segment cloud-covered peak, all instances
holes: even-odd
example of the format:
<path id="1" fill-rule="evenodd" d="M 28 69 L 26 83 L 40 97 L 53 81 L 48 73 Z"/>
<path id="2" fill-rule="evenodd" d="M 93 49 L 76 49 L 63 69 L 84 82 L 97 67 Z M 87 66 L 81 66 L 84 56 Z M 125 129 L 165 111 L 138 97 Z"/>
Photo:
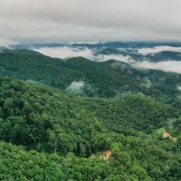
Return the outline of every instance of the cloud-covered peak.
<path id="1" fill-rule="evenodd" d="M 177 52 L 181 53 L 181 47 L 177 47 L 165 46 L 156 46 L 152 48 L 142 48 L 138 50 L 138 53 L 144 55 L 150 54 L 154 54 L 159 53 L 165 51 L 173 52 Z"/>
<path id="2" fill-rule="evenodd" d="M 39 52 L 43 54 L 48 56 L 55 57 L 63 59 L 74 57 L 78 57 L 83 56 L 81 57 L 90 58 L 90 60 L 93 56 L 93 54 L 92 50 L 86 48 L 82 49 L 77 48 L 73 48 L 66 46 L 62 47 L 52 48 L 48 47 L 44 47 L 37 49 L 32 49 Z"/>
<path id="3" fill-rule="evenodd" d="M 147 54 L 145 55 L 152 53 L 158 53 L 163 51 L 180 52 L 181 52 L 181 47 L 162 46 L 158 46 L 153 48 L 142 48 L 137 51 L 142 55 L 137 54 L 133 54 L 125 49 L 125 51 L 120 51 L 120 55 L 116 50 L 117 54 L 97 54 L 96 51 L 99 52 L 99 48 L 98 50 L 94 49 L 83 48 L 83 47 L 79 48 L 75 48 L 64 46 L 66 47 L 62 47 L 54 48 L 46 47 L 38 49 L 33 49 L 43 54 L 53 57 L 57 57 L 63 59 L 65 59 L 73 57 L 77 57 L 81 56 L 93 61 L 100 62 L 102 62 L 110 60 L 114 60 L 128 63 L 133 66 L 137 68 L 155 69 L 164 71 L 168 71 L 172 72 L 181 73 L 181 56 L 180 58 L 180 62 L 179 60 L 175 61 L 174 59 L 172 60 L 163 60 L 158 56 L 159 57 L 154 57 L 156 61 L 157 62 L 151 62 L 149 58 L 143 55 Z M 73 86 L 77 84 L 78 83 L 74 82 Z M 77 85 L 81 85 L 83 84 L 79 84 Z"/>

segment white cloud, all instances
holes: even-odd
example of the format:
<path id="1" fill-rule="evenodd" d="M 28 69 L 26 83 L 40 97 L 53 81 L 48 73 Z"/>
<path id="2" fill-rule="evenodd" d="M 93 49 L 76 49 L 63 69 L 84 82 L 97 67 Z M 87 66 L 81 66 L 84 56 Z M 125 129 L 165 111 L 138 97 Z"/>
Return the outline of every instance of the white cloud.
<path id="1" fill-rule="evenodd" d="M 181 40 L 181 25 L 180 21 L 181 13 L 181 0 L 134 0 L 113 0 L 115 1 L 107 0 L 93 0 L 89 1 L 81 0 L 65 0 L 67 1 L 59 0 L 11 0 L 1 0 L 0 11 L 0 38 L 2 37 L 10 39 L 25 41 L 58 41 L 67 41 L 108 40 L 166 40 L 170 41 L 173 40 L 177 41 Z"/>
<path id="2" fill-rule="evenodd" d="M 181 47 L 177 47 L 165 46 L 156 46 L 153 48 L 142 48 L 138 50 L 138 53 L 143 55 L 152 54 L 153 54 L 165 51 L 178 52 L 180 52 L 181 54 Z"/>
<path id="3" fill-rule="evenodd" d="M 0 38 L 0 46 L 3 46 L 7 48 L 10 48 L 9 45 L 14 45 L 19 43 L 16 41 L 6 39 L 2 38 Z"/>
<path id="4" fill-rule="evenodd" d="M 172 72 L 181 73 L 181 62 L 177 61 L 165 61 L 155 62 L 157 63 L 146 61 L 138 62 L 133 59 L 129 56 L 124 56 L 120 54 L 118 55 L 111 54 L 109 55 L 104 55 L 100 54 L 96 56 L 94 54 L 93 50 L 87 48 L 81 49 L 77 48 L 65 47 L 54 48 L 50 48 L 44 47 L 46 48 L 34 49 L 34 50 L 39 52 L 48 56 L 62 58 L 60 59 L 64 59 L 72 57 L 77 57 L 81 56 L 93 61 L 100 62 L 111 60 L 111 59 L 123 62 L 128 63 L 133 66 L 137 68 L 155 69 L 164 71 L 168 71 Z"/>
<path id="5" fill-rule="evenodd" d="M 142 83 L 141 86 L 145 86 L 146 88 L 150 88 L 151 86 L 151 81 L 147 78 L 149 77 L 145 77 L 144 79 L 145 83 Z"/>
<path id="6" fill-rule="evenodd" d="M 78 57 L 81 56 L 86 58 L 91 59 L 93 58 L 93 54 L 92 50 L 86 48 L 84 49 L 72 48 L 66 46 L 62 47 L 54 48 L 43 47 L 45 48 L 36 49 L 32 49 L 39 52 L 43 54 L 51 57 L 55 57 L 63 59 L 74 57 Z"/>
<path id="7" fill-rule="evenodd" d="M 95 56 L 93 60 L 105 62 L 103 61 L 114 60 L 125 62 L 127 63 L 132 62 L 132 60 L 130 56 L 116 55 L 112 54 L 106 55 L 99 54 L 98 56 Z"/>
<path id="8" fill-rule="evenodd" d="M 86 48 L 80 48 L 82 49 L 77 48 L 73 48 L 65 46 L 64 47 L 52 48 L 46 47 L 38 49 L 32 49 L 39 52 L 43 54 L 51 57 L 55 57 L 63 59 L 65 59 L 73 57 L 77 57 L 81 56 L 93 61 L 102 62 L 107 61 L 113 59 L 118 61 L 127 62 L 132 62 L 131 58 L 130 56 L 116 55 L 112 54 L 108 55 L 104 55 L 100 54 L 96 56 L 94 55 L 94 51 L 90 49 Z"/>
<path id="9" fill-rule="evenodd" d="M 181 62 L 175 61 L 161 61 L 156 63 L 145 61 L 141 62 L 135 62 L 133 65 L 134 67 L 139 68 L 144 68 L 155 69 L 165 71 L 180 73 L 181 75 Z"/>
<path id="10" fill-rule="evenodd" d="M 177 89 L 181 91 L 181 86 L 178 86 Z"/>
<path id="11" fill-rule="evenodd" d="M 67 88 L 67 90 L 77 93 L 81 93 L 83 90 L 84 85 L 85 85 L 84 81 L 79 81 L 77 82 L 75 81 L 71 83 Z"/>

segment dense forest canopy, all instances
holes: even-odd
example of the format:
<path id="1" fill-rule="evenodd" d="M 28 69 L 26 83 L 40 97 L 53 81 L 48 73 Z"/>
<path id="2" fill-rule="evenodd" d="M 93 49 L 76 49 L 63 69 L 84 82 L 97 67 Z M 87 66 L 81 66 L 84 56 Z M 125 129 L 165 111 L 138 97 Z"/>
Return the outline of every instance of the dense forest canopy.
<path id="1" fill-rule="evenodd" d="M 81 57 L 64 60 L 48 57 L 32 51 L 26 50 L 7 50 L 0 54 L 0 165 L 0 180 L 27 180 L 48 181 L 52 180 L 77 181 L 100 180 L 110 181 L 125 180 L 135 181 L 142 180 L 154 181 L 158 180 L 163 181 L 169 180 L 178 181 L 181 177 L 181 156 L 180 135 L 181 127 L 180 90 L 177 88 L 181 81 L 181 74 L 167 73 L 161 71 L 136 69 L 128 64 L 112 60 L 105 62 L 94 62 Z M 104 160 L 102 153 L 110 149 L 112 154 L 108 160 Z M 165 132 L 172 136 L 163 138 Z M 172 137 L 176 138 L 175 142 L 170 139 Z"/>
<path id="2" fill-rule="evenodd" d="M 120 97 L 126 93 L 142 93 L 147 96 L 150 96 L 155 99 L 166 103 L 177 104 L 179 107 L 178 97 L 181 91 L 177 88 L 180 86 L 181 78 L 180 74 L 158 71 L 159 70 L 143 69 L 139 69 L 123 62 L 112 60 L 104 62 L 94 62 L 81 57 L 63 60 L 56 58 L 52 58 L 42 55 L 37 52 L 28 50 L 21 49 L 19 50 L 4 50 L 4 53 L 0 53 L 0 71 L 1 75 L 24 80 L 40 84 L 49 85 L 64 90 L 68 88 L 72 89 L 75 93 L 76 88 L 72 87 L 72 83 L 76 83 L 77 91 L 79 87 L 82 91 L 78 91 L 92 97 L 98 96 L 103 98 Z M 79 86 L 79 82 L 81 83 L 81 87 Z"/>

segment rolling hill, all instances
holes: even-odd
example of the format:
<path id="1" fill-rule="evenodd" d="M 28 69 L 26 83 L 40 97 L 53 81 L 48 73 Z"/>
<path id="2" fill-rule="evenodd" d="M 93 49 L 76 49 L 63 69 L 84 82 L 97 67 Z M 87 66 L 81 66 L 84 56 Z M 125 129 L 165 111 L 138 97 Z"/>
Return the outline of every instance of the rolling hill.
<path id="1" fill-rule="evenodd" d="M 17 50 L 6 50 L 0 54 L 0 159 L 0 180 L 34 180 L 39 181 L 60 180 L 69 181 L 74 180 L 79 181 L 86 180 L 104 181 L 114 180 L 151 181 L 160 180 L 164 181 L 171 180 L 175 181 L 181 179 L 181 148 L 180 144 L 181 134 L 181 124 L 180 92 L 179 88 L 181 80 L 180 74 L 159 71 L 157 70 L 139 69 L 126 63 L 119 61 L 111 60 L 104 62 L 94 62 L 82 57 L 72 58 L 64 60 L 56 58 L 51 58 L 36 52 L 23 49 Z M 112 154 L 107 161 L 103 159 L 102 152 L 111 151 Z M 162 138 L 165 132 L 169 133 L 172 137 L 176 138 L 174 143 L 170 138 Z"/>
<path id="2" fill-rule="evenodd" d="M 140 69 L 123 62 L 112 60 L 104 62 L 94 62 L 87 59 L 81 57 L 73 58 L 68 59 L 64 60 L 56 58 L 51 58 L 35 52 L 27 50 L 16 50 L 12 51 L 6 51 L 0 54 L 0 71 L 1 75 L 23 80 L 51 86 L 62 90 L 66 90 L 72 83 L 77 82 L 83 82 L 82 90 L 81 92 L 89 96 L 97 96 L 107 98 L 115 97 L 119 97 L 127 93 L 142 93 L 145 95 L 150 96 L 156 100 L 162 101 L 166 103 L 171 103 L 178 102 L 178 97 L 180 94 L 180 90 L 177 88 L 180 86 L 181 78 L 180 74 L 158 71 L 159 70 L 144 69 Z"/>

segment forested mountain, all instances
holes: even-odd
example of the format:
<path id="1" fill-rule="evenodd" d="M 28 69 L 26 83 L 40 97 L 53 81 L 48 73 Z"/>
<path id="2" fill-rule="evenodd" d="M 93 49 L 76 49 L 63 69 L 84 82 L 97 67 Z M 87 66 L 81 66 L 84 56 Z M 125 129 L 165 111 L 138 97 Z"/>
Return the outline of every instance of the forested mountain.
<path id="1" fill-rule="evenodd" d="M 180 92 L 179 88 L 181 81 L 181 74 L 164 72 L 156 70 L 140 69 L 123 62 L 112 60 L 104 62 L 94 62 L 81 57 L 66 59 L 51 58 L 33 51 L 23 49 L 21 50 L 4 50 L 0 55 L 0 160 L 0 180 L 20 180 L 51 181 L 49 180 L 76 181 L 116 181 L 120 180 L 127 181 L 158 181 L 178 181 L 181 177 L 181 133 L 181 123 Z M 109 159 L 105 161 L 102 153 L 107 151 L 111 153 Z"/>
<path id="2" fill-rule="evenodd" d="M 33 51 L 23 49 L 23 50 L 6 51 L 0 54 L 0 71 L 1 75 L 24 80 L 48 85 L 64 90 L 68 88 L 72 83 L 77 82 L 82 82 L 81 92 L 89 96 L 97 96 L 106 98 L 113 97 L 119 97 L 126 93 L 142 93 L 145 95 L 150 96 L 156 100 L 162 101 L 166 103 L 174 103 L 176 100 L 178 103 L 178 97 L 180 94 L 180 90 L 177 88 L 180 86 L 181 78 L 181 74 L 171 73 L 166 73 L 161 71 L 148 69 L 142 69 L 136 68 L 126 63 L 118 61 L 112 60 L 104 62 L 94 62 L 84 58 L 80 57 L 63 60 L 56 58 L 52 58 L 45 56 Z"/>
<path id="3" fill-rule="evenodd" d="M 165 127 L 168 127 L 170 118 L 179 123 L 181 111 L 170 106 L 155 102 L 155 101 L 142 95 L 126 95 L 120 99 L 112 99 L 108 100 L 97 98 L 88 98 L 84 96 L 74 95 L 41 85 L 32 84 L 7 78 L 0 77 L 0 104 L 1 108 L 0 113 L 1 130 L 0 128 L 1 142 L 1 173 L 0 178 L 3 180 L 13 179 L 14 180 L 70 180 L 124 180 L 128 179 L 133 180 L 178 180 L 180 176 L 181 153 L 179 140 L 175 143 L 168 139 L 163 139 L 159 130 Z M 113 153 L 108 162 L 102 159 L 101 152 L 110 148 Z M 21 145 L 21 147 L 13 146 L 14 145 Z"/>
<path id="4" fill-rule="evenodd" d="M 180 47 L 181 45 L 181 43 L 179 42 L 161 42 L 163 43 L 159 42 L 140 42 L 128 41 L 124 42 L 120 41 L 109 41 L 111 42 L 107 41 L 109 42 L 99 42 L 94 44 L 84 43 L 75 43 L 71 45 L 74 47 L 79 47 L 96 48 L 105 48 L 103 47 L 112 48 L 140 48 L 147 47 L 151 48 L 157 46 L 167 46 Z"/>
<path id="5" fill-rule="evenodd" d="M 181 43 L 179 42 L 146 42 L 124 41 L 126 42 L 120 41 L 107 41 L 105 42 L 91 42 L 71 43 L 35 43 L 29 44 L 31 43 L 23 44 L 19 44 L 9 45 L 10 48 L 15 49 L 29 49 L 33 47 L 36 48 L 48 47 L 53 48 L 66 46 L 78 48 L 76 47 L 84 47 L 93 49 L 98 48 L 106 48 L 104 47 L 111 48 L 143 48 L 147 47 L 152 48 L 156 46 L 168 46 L 177 47 L 181 47 Z M 6 47 L 1 46 L 4 48 Z"/>

